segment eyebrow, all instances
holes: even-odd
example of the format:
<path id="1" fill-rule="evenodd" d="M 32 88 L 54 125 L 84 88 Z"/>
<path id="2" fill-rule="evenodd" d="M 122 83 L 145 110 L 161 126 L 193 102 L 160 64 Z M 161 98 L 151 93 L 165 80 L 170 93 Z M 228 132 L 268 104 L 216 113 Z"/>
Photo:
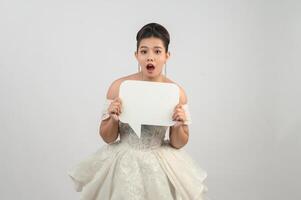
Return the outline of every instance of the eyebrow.
<path id="1" fill-rule="evenodd" d="M 162 49 L 163 48 L 159 46 L 155 46 L 154 48 L 158 48 Z M 139 48 L 149 48 L 146 46 L 142 46 Z"/>

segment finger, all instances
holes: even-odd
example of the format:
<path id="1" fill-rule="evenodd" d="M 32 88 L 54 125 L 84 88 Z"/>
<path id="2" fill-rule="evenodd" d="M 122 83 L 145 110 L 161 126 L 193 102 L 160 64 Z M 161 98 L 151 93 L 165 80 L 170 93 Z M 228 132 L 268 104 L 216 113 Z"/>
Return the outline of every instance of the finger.
<path id="1" fill-rule="evenodd" d="M 121 113 L 122 109 L 122 105 L 121 101 L 118 105 L 119 110 Z"/>
<path id="2" fill-rule="evenodd" d="M 120 106 L 118 106 L 116 107 L 118 115 L 120 114 L 121 110 Z"/>
<path id="3" fill-rule="evenodd" d="M 182 106 L 182 104 L 180 102 L 177 106 L 177 108 L 181 108 Z"/>
<path id="4" fill-rule="evenodd" d="M 114 102 L 113 105 L 116 106 L 120 106 L 121 105 L 120 102 Z"/>
<path id="5" fill-rule="evenodd" d="M 118 107 L 114 106 L 110 109 L 112 114 L 117 114 L 118 112 Z"/>
<path id="6" fill-rule="evenodd" d="M 121 104 L 122 102 L 121 98 L 119 97 L 118 97 L 114 100 L 117 102 Z"/>
<path id="7" fill-rule="evenodd" d="M 115 105 L 115 104 L 119 104 L 120 102 L 119 103 L 118 99 L 116 99 L 111 103 Z"/>
<path id="8" fill-rule="evenodd" d="M 183 114 L 179 114 L 176 119 L 178 120 L 176 121 L 183 121 L 184 123 L 185 119 L 185 116 Z"/>
<path id="9" fill-rule="evenodd" d="M 115 102 L 114 105 L 121 107 L 122 105 L 122 103 L 120 102 Z"/>
<path id="10" fill-rule="evenodd" d="M 118 105 L 112 104 L 109 106 L 109 110 L 112 110 L 110 111 L 115 110 L 116 110 L 117 107 L 118 109 Z"/>
<path id="11" fill-rule="evenodd" d="M 111 108 L 115 108 L 114 109 L 121 107 L 120 106 L 119 104 L 113 104 L 112 103 Z"/>
<path id="12" fill-rule="evenodd" d="M 185 116 L 185 112 L 182 110 L 177 112 L 180 114 L 178 115 Z"/>
<path id="13" fill-rule="evenodd" d="M 174 109 L 174 111 L 178 109 L 182 109 L 183 108 L 182 104 L 178 104 Z"/>
<path id="14" fill-rule="evenodd" d="M 118 117 L 115 113 L 113 116 L 112 114 L 113 119 L 117 121 L 120 119 Z"/>
<path id="15" fill-rule="evenodd" d="M 185 116 L 184 115 L 184 111 L 182 110 L 177 110 L 173 113 L 172 118 L 173 118 L 179 115 Z"/>
<path id="16" fill-rule="evenodd" d="M 116 114 L 117 112 L 118 111 L 114 108 L 113 107 L 110 111 L 110 114 Z"/>
<path id="17" fill-rule="evenodd" d="M 180 108 L 175 109 L 179 112 L 180 112 L 184 111 Z"/>
<path id="18" fill-rule="evenodd" d="M 114 109 L 114 114 L 118 114 L 118 108 L 116 106 Z"/>
<path id="19" fill-rule="evenodd" d="M 115 111 L 112 110 L 108 113 L 111 115 L 115 114 Z"/>
<path id="20" fill-rule="evenodd" d="M 177 112 L 174 117 L 174 121 L 175 119 L 177 121 L 179 117 L 179 114 Z"/>
<path id="21" fill-rule="evenodd" d="M 172 116 L 172 119 L 175 120 L 175 116 L 176 117 L 178 113 L 176 112 L 174 112 Z"/>
<path id="22" fill-rule="evenodd" d="M 122 99 L 119 97 L 118 99 L 121 104 L 122 104 Z"/>

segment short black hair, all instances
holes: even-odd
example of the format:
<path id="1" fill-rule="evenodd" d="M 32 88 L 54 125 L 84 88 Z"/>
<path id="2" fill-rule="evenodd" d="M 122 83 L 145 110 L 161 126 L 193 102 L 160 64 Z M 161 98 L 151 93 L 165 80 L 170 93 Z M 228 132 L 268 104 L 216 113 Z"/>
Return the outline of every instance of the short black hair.
<path id="1" fill-rule="evenodd" d="M 161 25 L 157 23 L 151 23 L 144 25 L 138 32 L 136 36 L 137 46 L 137 52 L 142 39 L 147 38 L 153 37 L 158 38 L 162 40 L 165 48 L 165 51 L 168 52 L 168 47 L 170 40 L 170 36 L 166 28 Z"/>

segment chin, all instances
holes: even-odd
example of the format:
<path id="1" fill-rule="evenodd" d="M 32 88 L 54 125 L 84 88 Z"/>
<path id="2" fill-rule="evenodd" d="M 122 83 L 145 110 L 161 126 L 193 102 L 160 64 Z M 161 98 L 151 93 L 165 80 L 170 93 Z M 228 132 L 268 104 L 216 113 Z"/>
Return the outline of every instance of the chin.
<path id="1" fill-rule="evenodd" d="M 146 76 L 150 78 L 160 77 L 159 76 L 161 75 L 159 74 L 148 74 L 147 72 Z"/>
<path id="2" fill-rule="evenodd" d="M 143 71 L 143 76 L 150 78 L 160 77 L 158 76 L 160 76 L 160 72 L 156 72 L 152 73 L 151 74 L 146 71 L 144 73 Z"/>

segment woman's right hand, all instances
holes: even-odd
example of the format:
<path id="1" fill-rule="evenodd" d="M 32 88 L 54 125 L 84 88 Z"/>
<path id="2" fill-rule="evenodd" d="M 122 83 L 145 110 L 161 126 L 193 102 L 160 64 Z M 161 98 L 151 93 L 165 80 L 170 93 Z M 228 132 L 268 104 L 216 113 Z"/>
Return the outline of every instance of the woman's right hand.
<path id="1" fill-rule="evenodd" d="M 119 115 L 121 114 L 122 106 L 122 102 L 120 98 L 118 97 L 114 99 L 111 103 L 108 109 L 108 112 L 110 116 L 111 117 L 116 121 L 120 120 L 119 119 Z"/>

